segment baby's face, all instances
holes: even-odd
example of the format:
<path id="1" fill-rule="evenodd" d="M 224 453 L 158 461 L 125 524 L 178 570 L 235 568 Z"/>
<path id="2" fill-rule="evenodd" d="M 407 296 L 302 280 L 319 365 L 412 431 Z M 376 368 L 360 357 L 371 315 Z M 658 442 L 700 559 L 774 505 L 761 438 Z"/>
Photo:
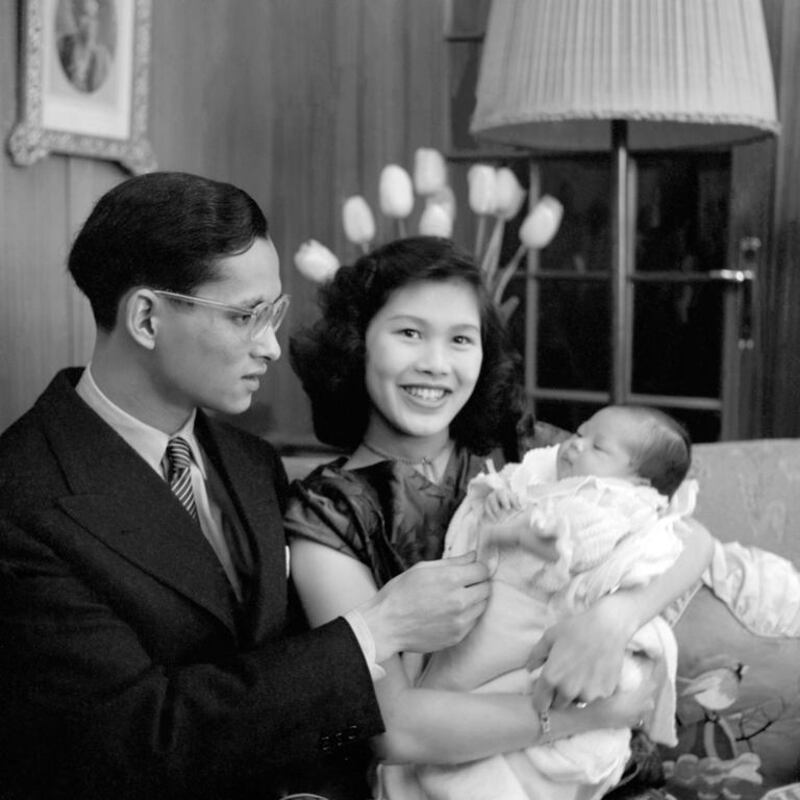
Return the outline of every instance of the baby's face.
<path id="1" fill-rule="evenodd" d="M 594 475 L 598 477 L 637 478 L 633 457 L 647 429 L 644 422 L 620 408 L 605 408 L 598 412 L 580 426 L 577 432 L 559 446 L 557 462 L 557 478 Z"/>

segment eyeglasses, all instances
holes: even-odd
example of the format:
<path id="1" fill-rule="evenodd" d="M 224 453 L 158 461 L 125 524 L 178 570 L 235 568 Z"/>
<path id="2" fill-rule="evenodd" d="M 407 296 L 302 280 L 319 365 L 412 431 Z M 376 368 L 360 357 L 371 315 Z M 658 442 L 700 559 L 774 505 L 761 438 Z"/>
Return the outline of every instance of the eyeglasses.
<path id="1" fill-rule="evenodd" d="M 238 326 L 242 328 L 250 340 L 255 340 L 265 333 L 269 327 L 276 333 L 285 318 L 291 298 L 287 295 L 281 295 L 273 302 L 263 302 L 250 309 L 223 303 L 214 300 L 162 290 L 152 290 L 156 294 L 177 301 L 195 305 L 205 306 L 228 312 L 233 322 Z"/>

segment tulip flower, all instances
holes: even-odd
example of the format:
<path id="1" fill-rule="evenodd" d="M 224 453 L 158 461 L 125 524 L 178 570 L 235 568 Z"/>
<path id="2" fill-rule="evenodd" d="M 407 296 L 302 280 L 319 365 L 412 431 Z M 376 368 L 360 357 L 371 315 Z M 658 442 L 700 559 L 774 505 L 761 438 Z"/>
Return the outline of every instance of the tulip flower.
<path id="1" fill-rule="evenodd" d="M 514 310 L 514 305 L 506 305 L 501 301 L 506 288 L 516 271 L 527 249 L 541 249 L 550 243 L 558 230 L 563 214 L 563 206 L 557 199 L 549 195 L 545 195 L 537 203 L 522 223 L 519 233 L 520 245 L 514 255 L 498 275 L 492 289 L 492 295 L 495 302 L 506 315 L 505 320 Z"/>
<path id="2" fill-rule="evenodd" d="M 451 187 L 447 185 L 445 185 L 429 197 L 426 202 L 431 203 L 435 203 L 443 207 L 448 214 L 453 223 L 456 218 L 456 211 L 457 207 L 455 195 Z"/>
<path id="3" fill-rule="evenodd" d="M 526 192 L 519 183 L 513 171 L 505 166 L 496 170 L 495 175 L 495 224 L 487 245 L 481 264 L 481 268 L 484 272 L 487 282 L 491 285 L 497 271 L 505 225 L 507 221 L 513 219 L 518 213 L 526 196 Z"/>
<path id="4" fill-rule="evenodd" d="M 537 203 L 524 220 L 519 231 L 519 237 L 525 247 L 530 248 L 540 249 L 548 245 L 558 230 L 563 214 L 563 206 L 557 199 L 549 195 L 545 195 Z"/>
<path id="5" fill-rule="evenodd" d="M 332 279 L 340 266 L 340 262 L 336 255 L 325 246 L 313 239 L 309 239 L 307 242 L 303 243 L 294 255 L 294 263 L 299 272 L 314 283 L 323 283 Z"/>
<path id="6" fill-rule="evenodd" d="M 350 197 L 345 201 L 342 212 L 345 235 L 349 241 L 360 246 L 365 250 L 375 235 L 375 221 L 371 210 L 365 199 L 358 194 Z"/>
<path id="7" fill-rule="evenodd" d="M 469 205 L 473 212 L 478 216 L 474 252 L 477 259 L 481 258 L 485 236 L 486 222 L 487 216 L 495 213 L 496 205 L 496 171 L 493 166 L 482 164 L 474 164 L 468 171 L 467 177 L 469 194 Z"/>
<path id="8" fill-rule="evenodd" d="M 380 207 L 383 214 L 388 217 L 398 219 L 404 219 L 411 213 L 414 204 L 413 187 L 411 179 L 406 170 L 397 165 L 390 164 L 384 167 L 380 175 L 379 190 Z"/>
<path id="9" fill-rule="evenodd" d="M 494 214 L 496 207 L 496 171 L 492 166 L 483 164 L 474 164 L 468 171 L 469 205 L 473 212 L 480 216 Z"/>
<path id="10" fill-rule="evenodd" d="M 451 238 L 453 229 L 453 221 L 452 217 L 445 206 L 437 202 L 433 202 L 429 200 L 426 205 L 420 218 L 419 225 L 419 233 L 423 235 L 437 236 L 447 238 Z"/>
<path id="11" fill-rule="evenodd" d="M 434 195 L 446 186 L 447 172 L 444 158 L 438 150 L 430 148 L 418 148 L 415 153 L 414 162 L 414 186 L 418 194 L 424 196 Z"/>
<path id="12" fill-rule="evenodd" d="M 496 171 L 496 190 L 495 194 L 496 202 L 495 214 L 503 220 L 507 221 L 514 218 L 518 213 L 526 196 L 526 192 L 519 183 L 513 171 L 505 166 Z"/>

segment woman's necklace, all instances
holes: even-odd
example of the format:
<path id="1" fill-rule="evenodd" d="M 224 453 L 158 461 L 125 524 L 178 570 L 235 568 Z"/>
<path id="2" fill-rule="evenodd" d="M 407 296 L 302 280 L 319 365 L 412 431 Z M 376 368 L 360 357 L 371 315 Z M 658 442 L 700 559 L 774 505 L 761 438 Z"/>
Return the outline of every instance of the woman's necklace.
<path id="1" fill-rule="evenodd" d="M 439 452 L 432 456 L 423 456 L 419 458 L 411 458 L 403 457 L 389 453 L 378 448 L 366 441 L 362 441 L 362 446 L 374 454 L 382 458 L 392 461 L 396 461 L 419 469 L 422 474 L 432 482 L 438 482 L 438 477 L 436 473 L 435 463 L 440 460 L 441 456 L 451 450 L 452 446 L 452 442 L 448 439 Z"/>

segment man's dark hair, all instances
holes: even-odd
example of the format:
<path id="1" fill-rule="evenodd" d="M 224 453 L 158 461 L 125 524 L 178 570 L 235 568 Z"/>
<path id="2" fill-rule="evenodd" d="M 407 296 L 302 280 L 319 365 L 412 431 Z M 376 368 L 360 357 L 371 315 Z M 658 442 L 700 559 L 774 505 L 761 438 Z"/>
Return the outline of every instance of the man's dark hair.
<path id="1" fill-rule="evenodd" d="M 311 402 L 315 434 L 321 441 L 346 450 L 357 448 L 365 432 L 371 407 L 365 384 L 365 339 L 368 324 L 396 290 L 415 283 L 460 281 L 474 289 L 480 308 L 483 361 L 478 381 L 470 398 L 453 421 L 450 431 L 456 442 L 481 455 L 503 442 L 509 427 L 513 428 L 521 409 L 519 360 L 509 343 L 505 329 L 484 286 L 481 272 L 470 256 L 462 252 L 448 239 L 419 236 L 393 241 L 360 258 L 353 265 L 340 268 L 331 282 L 321 287 L 319 297 L 322 316 L 316 323 L 295 333 L 290 341 L 290 360 Z"/>
<path id="2" fill-rule="evenodd" d="M 244 191 L 232 185 L 189 174 L 176 172 L 156 172 L 129 179 L 110 190 L 97 203 L 74 241 L 68 260 L 68 269 L 79 288 L 89 300 L 98 328 L 113 330 L 120 301 L 130 289 L 140 286 L 188 294 L 198 285 L 216 278 L 216 262 L 221 258 L 245 252 L 256 238 L 268 238 L 267 221 L 255 201 Z"/>

